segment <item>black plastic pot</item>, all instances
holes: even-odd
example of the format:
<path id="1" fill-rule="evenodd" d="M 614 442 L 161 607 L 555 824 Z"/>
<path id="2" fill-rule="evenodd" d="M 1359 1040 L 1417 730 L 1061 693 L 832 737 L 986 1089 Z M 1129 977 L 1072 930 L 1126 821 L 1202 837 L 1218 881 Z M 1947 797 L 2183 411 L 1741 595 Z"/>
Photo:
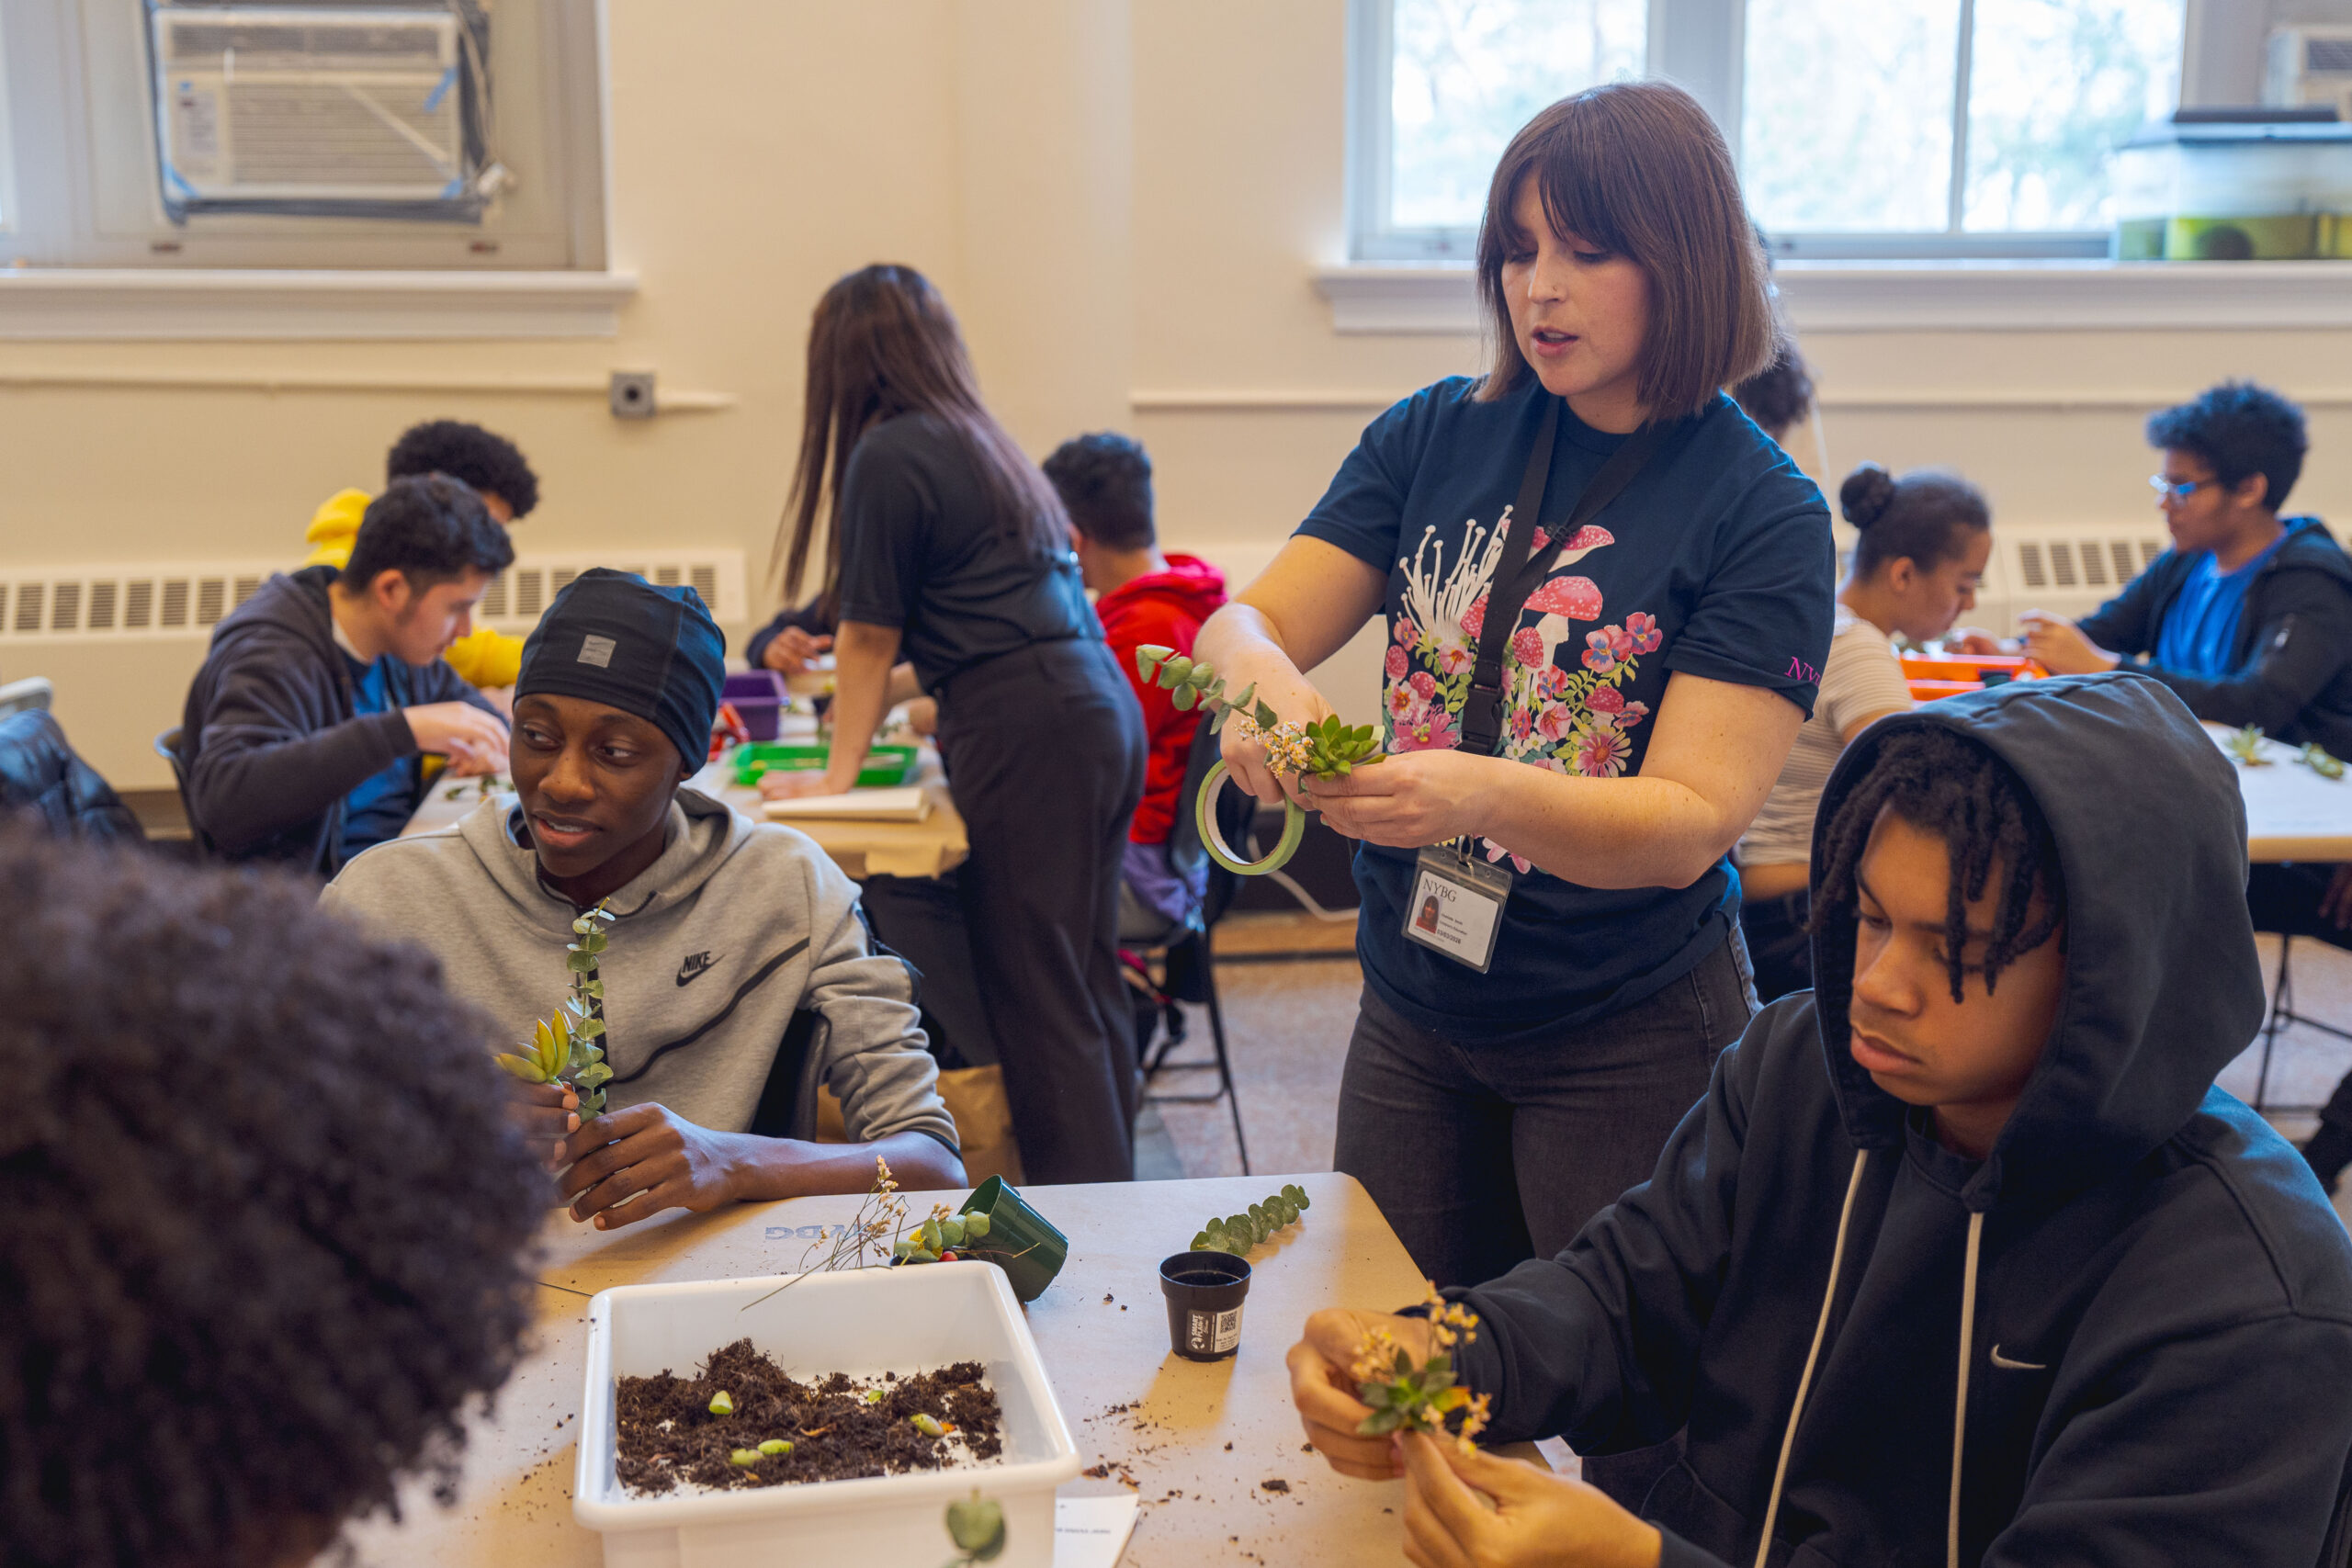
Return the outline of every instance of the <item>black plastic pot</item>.
<path id="1" fill-rule="evenodd" d="M 1066 1262 L 1069 1244 L 1062 1233 L 1030 1206 L 1017 1190 L 1000 1177 L 990 1177 L 961 1206 L 961 1213 L 986 1213 L 989 1221 L 989 1235 L 970 1256 L 997 1265 L 1004 1270 L 1018 1300 L 1025 1304 L 1043 1293 Z"/>
<path id="2" fill-rule="evenodd" d="M 1172 1352 L 1195 1361 L 1214 1361 L 1234 1356 L 1239 1342 L 1243 1303 L 1252 1273 L 1247 1259 L 1218 1251 L 1187 1251 L 1163 1259 L 1159 1273 L 1168 1313 Z"/>

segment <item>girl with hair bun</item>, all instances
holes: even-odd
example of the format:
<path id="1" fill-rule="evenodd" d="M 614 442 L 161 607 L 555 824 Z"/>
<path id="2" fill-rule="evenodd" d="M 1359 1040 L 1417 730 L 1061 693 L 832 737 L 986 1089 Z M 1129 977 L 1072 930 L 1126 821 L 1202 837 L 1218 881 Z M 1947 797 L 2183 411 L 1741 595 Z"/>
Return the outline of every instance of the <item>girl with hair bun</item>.
<path id="1" fill-rule="evenodd" d="M 1813 714 L 1803 725 L 1776 784 L 1739 845 L 1744 926 L 1760 1001 L 1812 987 L 1808 897 L 1810 844 L 1820 794 L 1843 749 L 1874 720 L 1912 707 L 1908 686 L 1889 638 L 1897 632 L 1917 644 L 1943 635 L 1973 604 L 1991 552 L 1990 513 L 1981 491 L 1957 475 L 1923 469 L 1897 479 L 1879 465 L 1865 463 L 1846 478 L 1838 491 L 1841 513 L 1860 532 L 1848 574 L 1838 593 L 1836 628 Z"/>

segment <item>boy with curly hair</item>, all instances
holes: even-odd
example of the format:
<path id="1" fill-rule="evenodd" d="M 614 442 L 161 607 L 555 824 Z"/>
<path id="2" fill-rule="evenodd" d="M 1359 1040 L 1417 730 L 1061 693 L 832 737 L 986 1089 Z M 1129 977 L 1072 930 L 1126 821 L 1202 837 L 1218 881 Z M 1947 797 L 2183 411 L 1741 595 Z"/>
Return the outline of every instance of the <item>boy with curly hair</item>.
<path id="1" fill-rule="evenodd" d="M 486 1020 L 450 998 L 432 958 L 317 913 L 312 889 L 288 876 L 197 871 L 142 855 L 70 847 L 20 833 L 0 836 L 0 904 L 12 910 L 9 941 L 0 944 L 0 1075 L 11 1090 L 0 1146 L 0 1561 L 15 1568 L 258 1568 L 304 1562 L 334 1542 L 346 1520 L 386 1507 L 405 1472 L 453 1481 L 466 1404 L 500 1388 L 520 1355 L 535 1288 L 524 1257 L 550 1190 L 508 1117 Z"/>
<path id="2" fill-rule="evenodd" d="M 387 486 L 402 479 L 437 474 L 458 480 L 475 491 L 494 521 L 504 527 L 528 515 L 539 502 L 538 479 L 514 441 L 471 423 L 444 419 L 423 422 L 402 432 L 385 459 Z M 483 626 L 453 642 L 442 657 L 465 682 L 481 691 L 505 691 L 516 679 L 524 639 Z M 301 566 L 346 566 L 371 496 L 365 491 L 346 487 L 321 503 L 306 531 L 305 542 L 311 547 Z"/>

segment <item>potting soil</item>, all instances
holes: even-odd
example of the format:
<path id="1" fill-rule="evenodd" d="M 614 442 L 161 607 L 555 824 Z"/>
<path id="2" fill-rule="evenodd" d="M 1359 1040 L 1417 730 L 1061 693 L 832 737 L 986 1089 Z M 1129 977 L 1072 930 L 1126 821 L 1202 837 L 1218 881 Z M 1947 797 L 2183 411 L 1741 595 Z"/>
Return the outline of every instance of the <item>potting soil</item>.
<path id="1" fill-rule="evenodd" d="M 967 1361 L 914 1375 L 857 1380 L 835 1371 L 808 1383 L 794 1380 L 746 1337 L 713 1353 L 693 1378 L 623 1376 L 616 1381 L 616 1474 L 623 1486 L 639 1495 L 668 1494 L 681 1483 L 727 1490 L 936 1470 L 998 1460 L 1002 1452 L 1001 1406 L 978 1363 Z M 780 1438 L 795 1445 L 787 1455 L 763 1455 L 748 1468 L 729 1462 L 732 1453 Z M 911 1421 L 920 1413 L 947 1429 L 944 1437 L 926 1436 Z M 723 1390 L 732 1400 L 731 1415 L 713 1415 L 708 1404 Z"/>

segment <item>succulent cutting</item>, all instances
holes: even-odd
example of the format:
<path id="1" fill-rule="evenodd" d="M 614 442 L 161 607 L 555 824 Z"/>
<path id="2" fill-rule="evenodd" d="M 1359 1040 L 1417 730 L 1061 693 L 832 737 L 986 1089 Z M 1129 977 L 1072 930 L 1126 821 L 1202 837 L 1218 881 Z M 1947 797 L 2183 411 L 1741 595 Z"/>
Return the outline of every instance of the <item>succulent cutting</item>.
<path id="1" fill-rule="evenodd" d="M 1359 1397 L 1373 1412 L 1357 1426 L 1359 1435 L 1374 1436 L 1406 1429 L 1452 1437 L 1466 1452 L 1487 1423 L 1490 1395 L 1472 1393 L 1457 1382 L 1452 1352 L 1475 1338 L 1477 1318 L 1459 1303 L 1448 1303 L 1431 1285 L 1426 1305 L 1433 1348 L 1430 1357 L 1418 1360 L 1385 1329 L 1374 1328 L 1363 1340 L 1350 1374 L 1357 1380 Z"/>
<path id="2" fill-rule="evenodd" d="M 601 1043 L 607 1033 L 603 1010 L 604 988 L 597 959 L 608 942 L 603 928 L 615 919 L 602 902 L 571 922 L 575 939 L 566 949 L 571 991 L 552 1019 L 537 1022 L 531 1039 L 523 1043 L 516 1053 L 503 1053 L 494 1057 L 500 1066 L 522 1082 L 569 1086 L 578 1096 L 580 1115 L 583 1122 L 601 1114 L 606 1101 L 603 1085 L 613 1077 Z"/>
<path id="3" fill-rule="evenodd" d="M 1246 737 L 1261 741 L 1266 748 L 1269 767 L 1274 773 L 1329 780 L 1349 776 L 1354 769 L 1383 761 L 1380 739 L 1373 726 L 1349 727 L 1334 714 L 1316 721 L 1284 722 L 1256 694 L 1254 682 L 1238 694 L 1227 694 L 1224 681 L 1207 662 L 1196 661 L 1169 647 L 1146 644 L 1136 650 L 1139 675 L 1167 690 L 1179 711 L 1209 710 L 1212 733 L 1221 733 L 1228 720 L 1238 725 Z M 1283 833 L 1273 851 L 1258 862 L 1244 861 L 1227 844 L 1216 820 L 1215 802 L 1229 771 L 1221 759 L 1204 778 L 1194 804 L 1195 820 L 1207 852 L 1225 869 L 1249 876 L 1276 871 L 1292 857 L 1303 839 L 1306 813 L 1295 802 L 1286 802 Z"/>

